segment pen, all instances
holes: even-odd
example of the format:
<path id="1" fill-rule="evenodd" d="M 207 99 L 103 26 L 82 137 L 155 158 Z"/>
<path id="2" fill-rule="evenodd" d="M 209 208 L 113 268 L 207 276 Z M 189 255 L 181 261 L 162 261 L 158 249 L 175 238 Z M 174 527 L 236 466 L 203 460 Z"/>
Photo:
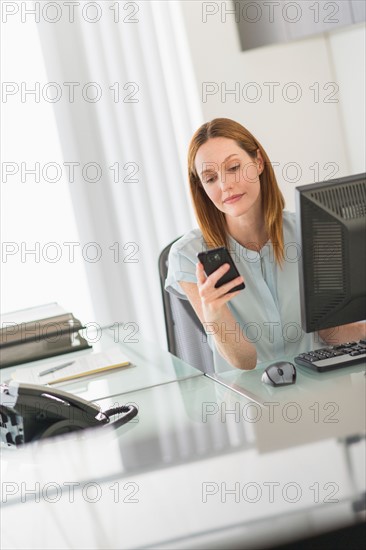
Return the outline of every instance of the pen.
<path id="1" fill-rule="evenodd" d="M 64 363 L 48 369 L 40 372 L 39 371 L 38 375 L 41 376 L 55 372 L 61 369 L 73 364 L 75 362 L 73 361 L 65 363 Z"/>

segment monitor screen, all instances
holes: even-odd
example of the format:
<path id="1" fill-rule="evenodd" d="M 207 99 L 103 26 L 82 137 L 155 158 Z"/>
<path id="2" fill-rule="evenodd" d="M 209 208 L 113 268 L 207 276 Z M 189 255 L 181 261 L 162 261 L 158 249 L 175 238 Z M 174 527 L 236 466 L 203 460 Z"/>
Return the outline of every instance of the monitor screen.
<path id="1" fill-rule="evenodd" d="M 302 327 L 307 333 L 366 319 L 366 173 L 338 179 L 297 187 L 296 194 L 297 229 L 301 253 L 299 269 Z"/>

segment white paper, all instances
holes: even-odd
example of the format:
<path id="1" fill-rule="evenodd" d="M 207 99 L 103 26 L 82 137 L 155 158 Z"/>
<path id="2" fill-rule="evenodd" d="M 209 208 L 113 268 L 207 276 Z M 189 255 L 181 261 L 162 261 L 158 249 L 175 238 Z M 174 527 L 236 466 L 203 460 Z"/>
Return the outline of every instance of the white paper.
<path id="1" fill-rule="evenodd" d="M 30 368 L 17 370 L 12 373 L 12 378 L 20 382 L 34 384 L 47 384 L 52 381 L 64 377 L 91 371 L 95 369 L 117 364 L 130 360 L 121 350 L 119 346 L 115 346 L 103 352 L 89 354 L 74 360 L 63 356 L 62 360 L 55 361 Z M 68 362 L 72 362 L 72 364 L 64 368 L 58 370 L 52 373 L 41 376 L 39 374 L 48 369 Z M 97 372 L 95 376 L 100 375 Z"/>
<path id="2" fill-rule="evenodd" d="M 67 313 L 65 309 L 55 302 L 56 303 L 51 303 L 40 306 L 32 307 L 26 309 L 5 313 L 0 315 L 0 323 L 1 327 L 6 326 L 9 324 L 16 323 L 18 324 L 23 323 L 30 322 L 46 318 L 62 315 Z"/>

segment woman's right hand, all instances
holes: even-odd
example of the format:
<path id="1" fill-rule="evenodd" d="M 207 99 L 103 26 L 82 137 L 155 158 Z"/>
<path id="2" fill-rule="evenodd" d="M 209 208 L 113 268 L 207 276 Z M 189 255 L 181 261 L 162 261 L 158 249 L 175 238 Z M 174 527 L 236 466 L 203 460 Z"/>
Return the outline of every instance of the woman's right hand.
<path id="1" fill-rule="evenodd" d="M 216 284 L 227 271 L 229 271 L 230 267 L 228 263 L 222 265 L 218 269 L 208 276 L 205 275 L 203 264 L 198 261 L 196 268 L 197 286 L 202 305 L 203 314 L 206 322 L 212 322 L 219 321 L 226 303 L 239 294 L 240 290 L 229 292 L 234 287 L 244 282 L 243 276 L 240 276 L 227 283 L 226 283 L 218 288 L 215 287 Z"/>
<path id="2" fill-rule="evenodd" d="M 255 346 L 247 340 L 233 314 L 226 304 L 240 292 L 240 290 L 228 293 L 228 291 L 243 282 L 243 277 L 238 277 L 216 289 L 215 284 L 229 269 L 229 264 L 223 265 L 207 277 L 202 264 L 198 263 L 196 267 L 197 283 L 180 281 L 181 288 L 187 296 L 207 334 L 211 336 L 220 355 L 233 367 L 244 370 L 249 370 L 255 368 L 257 360 L 257 355 Z"/>

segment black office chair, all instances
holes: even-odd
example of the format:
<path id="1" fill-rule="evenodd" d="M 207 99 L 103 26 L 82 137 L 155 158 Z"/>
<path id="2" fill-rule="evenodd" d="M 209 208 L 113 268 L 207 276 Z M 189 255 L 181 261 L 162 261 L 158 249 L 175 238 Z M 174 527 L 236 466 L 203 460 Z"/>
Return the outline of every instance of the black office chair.
<path id="1" fill-rule="evenodd" d="M 159 259 L 159 271 L 161 288 L 164 310 L 168 347 L 169 351 L 184 361 L 205 373 L 214 373 L 213 353 L 207 342 L 207 338 L 202 325 L 193 308 L 188 300 L 181 299 L 165 290 L 164 285 L 168 268 L 168 257 L 171 246 L 176 241 L 172 241 L 161 253 Z"/>

